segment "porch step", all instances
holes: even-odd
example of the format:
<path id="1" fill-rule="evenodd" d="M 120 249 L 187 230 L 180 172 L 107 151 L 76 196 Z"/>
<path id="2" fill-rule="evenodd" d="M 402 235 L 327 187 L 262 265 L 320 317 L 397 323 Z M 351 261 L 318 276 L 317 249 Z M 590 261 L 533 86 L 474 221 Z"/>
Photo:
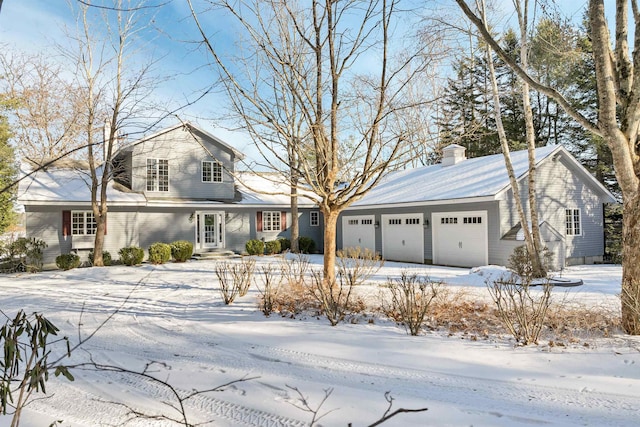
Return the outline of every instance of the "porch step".
<path id="1" fill-rule="evenodd" d="M 192 258 L 199 260 L 213 259 L 226 258 L 240 257 L 241 256 L 232 251 L 228 250 L 217 250 L 215 251 L 201 252 L 193 254 Z"/>

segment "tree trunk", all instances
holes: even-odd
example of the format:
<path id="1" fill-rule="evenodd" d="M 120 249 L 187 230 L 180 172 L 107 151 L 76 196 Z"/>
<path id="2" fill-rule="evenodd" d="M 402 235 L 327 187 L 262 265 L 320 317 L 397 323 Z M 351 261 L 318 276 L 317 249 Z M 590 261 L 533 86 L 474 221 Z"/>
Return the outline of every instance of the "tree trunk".
<path id="1" fill-rule="evenodd" d="M 622 265 L 623 269 L 622 282 L 621 304 L 622 312 L 622 327 L 628 333 L 634 335 L 640 335 L 640 220 L 640 186 L 633 195 L 625 194 L 623 206 L 623 258 Z"/>
<path id="2" fill-rule="evenodd" d="M 106 218 L 106 211 L 103 214 L 95 216 L 97 225 L 94 243 L 93 266 L 104 266 L 103 257 L 103 250 L 105 230 Z"/>
<path id="3" fill-rule="evenodd" d="M 299 235 L 298 201 L 297 190 L 298 181 L 292 177 L 291 190 L 291 216 L 292 214 L 291 229 L 290 227 L 291 233 L 290 237 L 291 249 L 290 247 L 292 253 L 298 253 L 299 251 L 298 241 Z"/>
<path id="4" fill-rule="evenodd" d="M 340 212 L 335 210 L 323 209 L 322 211 L 324 218 L 324 259 L 323 276 L 327 285 L 331 286 L 335 281 L 336 246 L 336 234 L 337 220 Z"/>

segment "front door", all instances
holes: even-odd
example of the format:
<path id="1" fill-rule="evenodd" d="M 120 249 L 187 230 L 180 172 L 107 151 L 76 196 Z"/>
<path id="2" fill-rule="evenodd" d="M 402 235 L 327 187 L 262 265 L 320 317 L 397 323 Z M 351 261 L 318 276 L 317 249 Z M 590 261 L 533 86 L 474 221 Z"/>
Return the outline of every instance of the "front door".
<path id="1" fill-rule="evenodd" d="M 224 248 L 224 212 L 199 212 L 197 215 L 197 220 L 196 241 L 200 249 Z"/>

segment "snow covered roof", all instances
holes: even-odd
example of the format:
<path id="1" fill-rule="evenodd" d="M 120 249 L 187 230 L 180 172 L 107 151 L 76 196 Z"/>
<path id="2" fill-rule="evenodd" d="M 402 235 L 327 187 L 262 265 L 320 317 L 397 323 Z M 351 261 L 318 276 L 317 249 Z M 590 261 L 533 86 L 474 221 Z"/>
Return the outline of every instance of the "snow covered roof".
<path id="1" fill-rule="evenodd" d="M 243 199 L 237 203 L 245 205 L 290 205 L 290 188 L 285 177 L 278 173 L 265 173 L 241 172 L 236 174 L 236 182 L 237 188 Z M 310 192 L 298 189 L 298 205 L 308 207 L 318 204 L 310 199 L 317 200 L 317 196 Z"/>
<path id="2" fill-rule="evenodd" d="M 71 168 L 50 168 L 29 174 L 30 170 L 23 170 L 22 175 L 26 177 L 20 182 L 18 192 L 18 202 L 24 205 L 86 205 L 90 203 L 90 177 L 87 170 Z M 236 188 L 242 198 L 227 203 L 237 205 L 257 205 L 290 206 L 290 189 L 285 180 L 280 174 L 268 173 L 259 174 L 251 172 L 242 172 L 237 175 Z M 161 204 L 176 206 L 182 205 L 224 204 L 224 202 L 211 200 L 171 199 L 157 199 L 150 201 L 141 193 L 131 191 L 121 185 L 111 182 L 107 191 L 108 205 L 129 206 L 135 205 L 142 206 L 150 204 L 156 205 Z M 311 196 L 311 192 L 299 191 L 299 205 L 308 207 L 315 205 L 306 195 Z"/>
<path id="3" fill-rule="evenodd" d="M 82 205 L 90 203 L 91 199 L 90 187 L 91 179 L 88 170 L 69 168 L 49 168 L 33 172 L 26 170 L 21 171 L 23 178 L 20 182 L 18 190 L 18 202 L 25 205 Z M 126 190 L 117 184 L 111 182 L 107 189 L 108 205 L 144 205 L 146 201 L 144 195 Z"/>
<path id="4" fill-rule="evenodd" d="M 502 154 L 486 156 L 468 159 L 448 166 L 440 164 L 394 172 L 386 177 L 362 199 L 352 205 L 352 207 L 359 207 L 411 203 L 431 203 L 436 204 L 469 201 L 496 200 L 505 191 L 511 187 Z M 536 149 L 535 154 L 537 164 L 559 153 L 573 160 L 577 166 L 583 170 L 593 181 L 595 185 L 599 185 L 605 194 L 611 195 L 561 146 L 544 146 Z M 511 152 L 511 158 L 516 178 L 522 178 L 528 173 L 528 150 Z"/>

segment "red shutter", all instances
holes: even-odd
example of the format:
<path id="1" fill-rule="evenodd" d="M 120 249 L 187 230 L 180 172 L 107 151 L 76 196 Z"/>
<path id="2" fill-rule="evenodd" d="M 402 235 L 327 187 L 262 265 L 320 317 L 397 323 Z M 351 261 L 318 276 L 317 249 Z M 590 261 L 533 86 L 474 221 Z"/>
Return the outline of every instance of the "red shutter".
<path id="1" fill-rule="evenodd" d="M 262 211 L 258 211 L 257 213 L 256 228 L 258 232 L 262 232 L 263 231 L 262 216 Z"/>
<path id="2" fill-rule="evenodd" d="M 285 211 L 281 211 L 281 230 L 284 231 L 285 231 L 287 227 L 286 222 L 286 213 Z"/>
<path id="3" fill-rule="evenodd" d="M 67 236 L 71 235 L 71 211 L 65 210 L 66 211 L 62 211 L 62 234 L 63 236 Z"/>

